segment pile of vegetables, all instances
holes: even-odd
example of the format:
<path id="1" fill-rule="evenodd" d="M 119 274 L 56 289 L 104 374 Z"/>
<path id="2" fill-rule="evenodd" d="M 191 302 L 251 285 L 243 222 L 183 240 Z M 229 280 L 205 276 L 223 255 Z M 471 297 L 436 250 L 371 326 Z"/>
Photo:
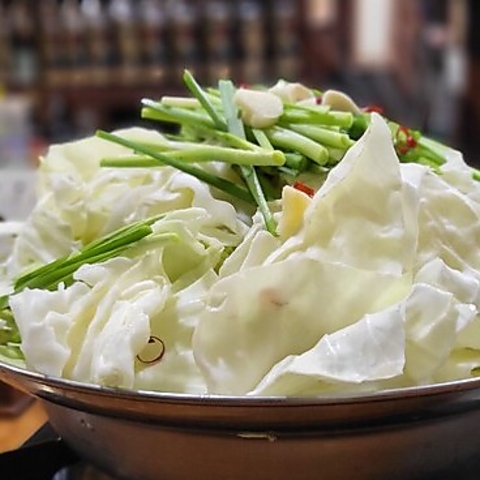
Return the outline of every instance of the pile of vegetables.
<path id="1" fill-rule="evenodd" d="M 239 215 L 246 218 L 246 230 L 251 229 L 257 210 L 262 218 L 255 228 L 263 229 L 275 242 L 284 242 L 279 217 L 287 186 L 302 193 L 300 217 L 311 199 L 323 187 L 330 172 L 340 164 L 346 155 L 364 136 L 379 115 L 377 107 L 360 108 L 348 95 L 333 90 L 321 91 L 281 80 L 271 88 L 236 86 L 229 80 L 220 80 L 217 88 L 202 88 L 189 71 L 185 71 L 183 79 L 191 96 L 181 97 L 164 96 L 159 100 L 143 99 L 141 117 L 158 123 L 159 131 L 169 124 L 169 134 L 160 135 L 153 141 L 143 141 L 118 133 L 98 131 L 96 137 L 128 149 L 128 153 L 103 157 L 100 162 L 101 169 L 154 169 L 171 167 L 197 179 L 210 187 L 214 197 L 226 201 L 234 206 Z M 167 214 L 156 214 L 124 225 L 96 238 L 78 240 L 69 253 L 39 265 L 34 263 L 22 271 L 17 271 L 0 300 L 0 354 L 10 359 L 22 360 L 24 356 L 19 330 L 11 308 L 11 299 L 25 291 L 39 289 L 53 292 L 70 287 L 78 281 L 76 274 L 82 267 L 103 263 L 122 256 L 129 258 L 151 245 L 169 245 L 181 242 L 181 235 L 174 231 L 163 231 L 157 227 L 169 219 Z M 382 117 L 390 132 L 390 139 L 399 162 L 423 165 L 440 176 L 443 172 L 442 167 L 449 162 L 447 147 L 393 121 Z M 215 265 L 215 272 L 220 271 L 224 263 L 239 246 L 238 242 L 223 245 Z M 471 178 L 480 180 L 480 172 L 470 168 Z"/>
<path id="2" fill-rule="evenodd" d="M 154 167 L 160 165 L 170 165 L 194 176 L 234 197 L 257 205 L 263 215 L 266 227 L 271 233 L 275 233 L 275 223 L 267 202 L 281 198 L 282 186 L 293 185 L 312 196 L 331 168 L 341 160 L 347 151 L 364 133 L 369 125 L 371 112 L 379 109 L 370 107 L 361 109 L 345 94 L 332 90 L 324 92 L 309 89 L 298 83 L 289 83 L 281 80 L 271 89 L 237 87 L 229 80 L 220 80 L 218 88 L 203 89 L 189 71 L 185 71 L 183 79 L 192 97 L 164 97 L 159 101 L 144 98 L 141 114 L 144 119 L 173 124 L 179 127 L 178 135 L 171 135 L 171 140 L 161 145 L 140 144 L 103 131 L 97 131 L 98 136 L 132 149 L 134 153 L 129 157 L 103 159 L 102 165 L 106 167 Z M 388 120 L 397 154 L 402 162 L 413 162 L 427 165 L 440 173 L 445 160 L 445 147 L 414 130 Z M 240 181 L 233 182 L 214 175 L 202 168 L 202 162 L 225 161 L 239 174 Z M 480 178 L 477 171 L 472 170 L 473 176 Z"/>

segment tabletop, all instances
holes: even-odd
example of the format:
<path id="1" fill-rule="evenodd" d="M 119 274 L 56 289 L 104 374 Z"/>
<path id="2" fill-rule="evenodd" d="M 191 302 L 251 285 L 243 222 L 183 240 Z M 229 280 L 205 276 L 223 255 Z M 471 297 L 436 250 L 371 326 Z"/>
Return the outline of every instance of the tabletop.
<path id="1" fill-rule="evenodd" d="M 47 416 L 45 411 L 38 401 L 32 399 L 25 403 L 21 411 L 14 413 L 0 413 L 0 453 L 18 448 L 35 432 L 47 421 Z"/>

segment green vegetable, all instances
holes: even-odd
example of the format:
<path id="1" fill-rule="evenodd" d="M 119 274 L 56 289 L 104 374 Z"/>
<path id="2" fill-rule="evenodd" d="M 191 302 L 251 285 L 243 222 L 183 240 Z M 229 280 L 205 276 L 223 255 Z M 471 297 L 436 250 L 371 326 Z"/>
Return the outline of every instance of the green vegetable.
<path id="1" fill-rule="evenodd" d="M 169 165 L 188 173 L 236 198 L 255 203 L 263 216 L 266 229 L 275 234 L 276 225 L 267 200 L 274 200 L 280 197 L 283 185 L 294 183 L 296 178 L 304 172 L 316 172 L 315 167 L 322 167 L 321 180 L 335 164 L 339 163 L 347 151 L 364 133 L 370 124 L 371 114 L 366 110 L 358 114 L 334 110 L 330 106 L 310 104 L 284 104 L 284 110 L 274 126 L 263 129 L 253 128 L 244 124 L 234 100 L 236 86 L 229 80 L 221 80 L 217 88 L 203 89 L 188 70 L 182 78 L 193 97 L 165 97 L 159 101 L 143 99 L 142 117 L 175 124 L 180 128 L 174 139 L 157 146 L 141 145 L 100 131 L 97 135 L 129 147 L 133 150 L 133 155 L 103 160 L 102 165 L 110 167 L 151 167 Z M 446 147 L 423 136 L 420 132 L 406 128 L 386 118 L 392 133 L 392 139 L 400 161 L 424 164 L 439 173 L 446 160 Z M 202 165 L 210 161 L 222 161 L 230 164 L 233 170 L 239 173 L 244 182 L 232 183 L 205 170 Z M 472 177 L 480 180 L 480 173 L 472 169 Z M 320 90 L 312 90 L 314 94 L 321 96 Z"/>
<path id="2" fill-rule="evenodd" d="M 254 198 L 263 216 L 267 230 L 276 235 L 276 223 L 271 212 L 263 192 L 261 184 L 253 166 L 241 166 L 241 172 L 250 192 Z M 227 122 L 228 129 L 230 133 L 242 138 L 246 137 L 243 123 L 240 119 L 238 110 L 233 102 L 233 97 L 235 90 L 232 82 L 224 80 L 219 81 L 219 88 Z"/>
<path id="3" fill-rule="evenodd" d="M 102 159 L 101 166 L 107 168 L 161 168 L 169 166 L 191 175 L 237 200 L 257 206 L 263 217 L 266 230 L 275 235 L 277 227 L 269 202 L 280 198 L 283 186 L 294 185 L 298 176 L 305 173 L 301 180 L 314 176 L 320 185 L 334 165 L 341 161 L 347 151 L 367 131 L 372 115 L 366 111 L 356 114 L 336 110 L 323 105 L 284 104 L 284 110 L 273 126 L 265 129 L 253 128 L 244 124 L 234 98 L 236 87 L 231 80 L 220 80 L 217 88 L 203 89 L 187 69 L 182 78 L 192 97 L 165 97 L 159 101 L 142 99 L 141 118 L 174 124 L 178 131 L 155 144 L 144 143 L 103 131 L 96 131 L 98 137 L 130 149 L 131 153 L 122 156 Z M 81 250 L 37 268 L 18 277 L 14 282 L 12 295 L 27 288 L 56 289 L 61 283 L 70 284 L 76 271 L 83 265 L 101 262 L 125 253 L 128 249 L 147 241 L 175 241 L 176 234 L 153 234 L 152 224 L 159 220 L 159 216 L 129 225 L 84 246 Z M 418 131 L 406 128 L 387 119 L 395 147 L 400 161 L 424 164 L 439 173 L 446 160 L 446 147 L 424 136 Z M 0 297 L 0 355 L 21 359 L 20 337 L 9 307 L 10 294 Z M 212 161 L 225 163 L 235 172 L 239 173 L 237 182 L 216 175 L 205 166 Z M 473 179 L 480 180 L 480 172 L 472 168 Z M 320 90 L 311 90 L 315 95 L 321 96 Z M 222 255 L 227 255 L 231 252 L 226 248 Z"/>
<path id="4" fill-rule="evenodd" d="M 178 239 L 177 235 L 172 233 L 154 234 L 151 225 L 163 217 L 160 215 L 125 226 L 86 245 L 82 249 L 67 256 L 59 258 L 49 263 L 34 269 L 16 278 L 11 294 L 0 297 L 0 353 L 8 357 L 20 358 L 19 346 L 20 336 L 9 306 L 9 297 L 27 288 L 34 288 L 50 290 L 57 288 L 61 283 L 68 284 L 73 283 L 73 275 L 82 265 L 102 262 L 120 255 L 124 253 L 130 248 L 149 237 L 154 241 L 170 242 Z"/>
<path id="5" fill-rule="evenodd" d="M 157 162 L 157 166 L 166 164 L 176 168 L 197 178 L 212 186 L 224 191 L 235 197 L 248 202 L 252 200 L 250 193 L 245 188 L 227 180 L 211 174 L 207 171 L 193 165 L 184 163 L 152 149 L 152 148 L 141 144 L 137 142 L 131 141 L 110 133 L 102 131 L 97 131 L 96 134 L 99 137 L 130 148 L 135 151 L 150 157 L 153 160 Z"/>
<path id="6" fill-rule="evenodd" d="M 183 77 L 185 84 L 207 112 L 212 119 L 217 129 L 224 130 L 227 128 L 224 120 L 217 111 L 214 105 L 212 104 L 207 95 L 196 81 L 192 74 L 187 70 L 185 70 Z"/>
<path id="7" fill-rule="evenodd" d="M 323 145 L 295 131 L 280 127 L 273 127 L 265 131 L 271 143 L 276 147 L 294 151 L 304 155 L 320 165 L 325 165 L 328 160 L 328 149 Z"/>

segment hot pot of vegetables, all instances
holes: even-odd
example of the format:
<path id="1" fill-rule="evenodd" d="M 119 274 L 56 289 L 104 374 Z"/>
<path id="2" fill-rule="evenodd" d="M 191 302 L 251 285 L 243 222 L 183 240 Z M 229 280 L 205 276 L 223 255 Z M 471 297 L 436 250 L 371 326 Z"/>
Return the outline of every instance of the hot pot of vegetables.
<path id="1" fill-rule="evenodd" d="M 120 479 L 401 479 L 455 474 L 462 465 L 475 464 L 480 444 L 480 316 L 480 174 L 464 162 L 462 154 L 385 117 L 378 110 L 357 105 L 347 94 L 332 90 L 321 91 L 283 80 L 270 87 L 239 87 L 229 80 L 221 80 L 216 88 L 205 88 L 188 71 L 184 72 L 185 96 L 143 100 L 141 114 L 153 127 L 134 127 L 50 147 L 38 169 L 38 203 L 17 233 L 12 252 L 2 266 L 0 310 L 0 378 L 42 399 L 54 428 L 79 454 Z"/>

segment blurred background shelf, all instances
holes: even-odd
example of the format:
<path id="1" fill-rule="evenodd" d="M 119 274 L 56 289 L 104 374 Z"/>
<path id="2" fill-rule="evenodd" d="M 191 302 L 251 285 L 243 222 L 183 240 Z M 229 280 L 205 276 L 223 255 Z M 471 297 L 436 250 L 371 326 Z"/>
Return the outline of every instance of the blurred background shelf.
<path id="1" fill-rule="evenodd" d="M 226 75 L 238 83 L 271 83 L 280 78 L 298 80 L 321 89 L 332 86 L 344 89 L 361 103 L 381 105 L 387 115 L 465 150 L 472 164 L 478 149 L 480 101 L 471 80 L 479 69 L 471 67 L 478 55 L 478 35 L 474 26 L 478 15 L 478 2 L 469 0 L 265 0 L 44 0 L 38 3 L 27 0 L 0 0 L 0 166 L 11 163 L 10 158 L 24 156 L 23 162 L 30 165 L 47 144 L 91 134 L 97 128 L 110 129 L 139 122 L 140 98 L 184 91 L 180 81 L 183 68 L 188 67 L 205 86 Z M 28 152 L 14 150 L 23 141 L 29 143 Z"/>
<path id="2" fill-rule="evenodd" d="M 46 0 L 38 3 L 25 0 L 0 0 L 0 85 L 11 95 L 29 97 L 32 126 L 37 134 L 49 141 L 58 141 L 92 132 L 94 127 L 111 128 L 123 123 L 131 123 L 138 118 L 139 99 L 144 96 L 158 96 L 166 92 L 178 92 L 181 86 L 181 73 L 185 67 L 190 68 L 202 83 L 208 84 L 220 77 L 230 76 L 247 83 L 265 82 L 280 77 L 298 78 L 302 73 L 306 56 L 303 23 L 305 17 L 303 1 L 279 0 L 241 0 L 237 2 L 216 0 L 139 0 Z"/>

